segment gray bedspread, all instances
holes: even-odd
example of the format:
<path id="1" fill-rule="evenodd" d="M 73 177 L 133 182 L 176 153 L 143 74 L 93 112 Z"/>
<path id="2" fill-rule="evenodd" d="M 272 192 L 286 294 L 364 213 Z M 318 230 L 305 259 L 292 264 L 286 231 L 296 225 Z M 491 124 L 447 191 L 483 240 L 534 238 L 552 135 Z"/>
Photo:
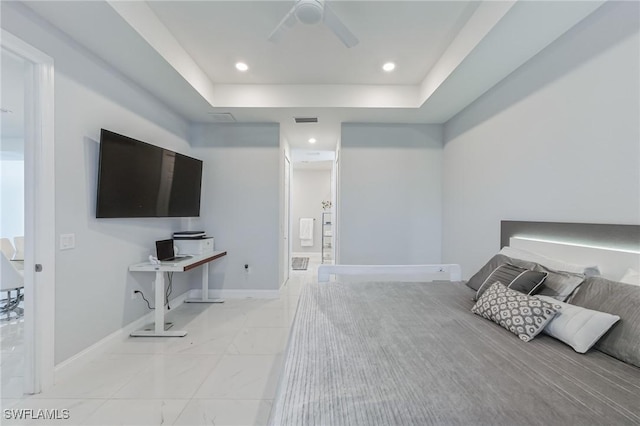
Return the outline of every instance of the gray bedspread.
<path id="1" fill-rule="evenodd" d="M 569 347 L 544 334 L 527 343 L 497 325 L 471 313 L 473 291 L 460 283 L 441 282 L 425 283 L 330 283 L 309 285 L 301 296 L 290 338 L 283 371 L 270 421 L 273 425 L 621 425 L 640 424 L 640 369 L 593 350 L 583 355 L 576 353 Z"/>

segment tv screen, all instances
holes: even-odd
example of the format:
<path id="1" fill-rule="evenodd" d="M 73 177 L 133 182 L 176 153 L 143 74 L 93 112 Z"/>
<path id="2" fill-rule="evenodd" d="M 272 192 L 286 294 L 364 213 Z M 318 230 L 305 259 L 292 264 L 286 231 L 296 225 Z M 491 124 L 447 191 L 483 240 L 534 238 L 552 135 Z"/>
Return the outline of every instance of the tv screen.
<path id="1" fill-rule="evenodd" d="M 202 174 L 202 161 L 103 129 L 101 133 L 98 178 L 96 218 L 170 217 L 195 217 L 200 215 L 201 180 Z"/>

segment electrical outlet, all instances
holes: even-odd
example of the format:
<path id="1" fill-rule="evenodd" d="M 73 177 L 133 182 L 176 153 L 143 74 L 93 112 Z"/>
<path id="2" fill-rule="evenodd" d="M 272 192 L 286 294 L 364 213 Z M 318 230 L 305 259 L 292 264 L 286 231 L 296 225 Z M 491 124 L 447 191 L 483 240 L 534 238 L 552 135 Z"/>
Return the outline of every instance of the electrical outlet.
<path id="1" fill-rule="evenodd" d="M 67 250 L 75 248 L 75 234 L 61 234 L 59 238 L 59 246 L 60 250 Z"/>

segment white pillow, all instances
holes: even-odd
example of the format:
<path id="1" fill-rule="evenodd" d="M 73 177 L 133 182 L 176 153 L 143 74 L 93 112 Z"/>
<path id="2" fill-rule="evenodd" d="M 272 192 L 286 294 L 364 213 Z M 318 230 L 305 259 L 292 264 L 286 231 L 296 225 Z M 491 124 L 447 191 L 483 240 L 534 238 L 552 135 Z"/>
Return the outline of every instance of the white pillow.
<path id="1" fill-rule="evenodd" d="M 633 285 L 640 285 L 640 272 L 637 271 L 633 269 L 629 268 L 625 274 L 620 280 L 620 282 Z"/>
<path id="2" fill-rule="evenodd" d="M 540 299 L 556 305 L 560 305 L 562 308 L 545 327 L 543 332 L 565 343 L 573 348 L 577 353 L 586 353 L 620 318 L 619 316 L 588 309 L 562 302 L 548 296 L 534 296 Z"/>
<path id="3" fill-rule="evenodd" d="M 537 263 L 542 265 L 550 269 L 558 271 L 563 271 L 582 274 L 586 276 L 594 276 L 601 274 L 597 265 L 583 265 L 570 263 L 559 260 L 549 258 L 540 254 L 507 246 L 506 246 L 499 251 L 499 253 L 509 257 Z"/>

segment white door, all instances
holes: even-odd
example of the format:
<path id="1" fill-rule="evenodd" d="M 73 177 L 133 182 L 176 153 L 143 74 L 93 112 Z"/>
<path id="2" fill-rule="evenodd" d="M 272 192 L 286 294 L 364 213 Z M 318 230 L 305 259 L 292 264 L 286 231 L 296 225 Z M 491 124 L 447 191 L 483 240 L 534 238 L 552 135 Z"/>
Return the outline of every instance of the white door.
<path id="1" fill-rule="evenodd" d="M 55 264 L 55 198 L 53 109 L 53 62 L 51 58 L 4 30 L 0 42 L 3 50 L 25 60 L 24 139 L 24 247 L 24 287 L 25 291 L 24 308 L 24 346 L 25 350 L 24 393 L 36 393 L 53 384 L 54 374 Z"/>
<path id="2" fill-rule="evenodd" d="M 291 205 L 290 194 L 291 168 L 291 163 L 285 154 L 284 161 L 284 238 L 284 282 L 286 283 L 289 278 L 290 274 L 291 251 L 290 234 L 290 230 L 291 226 L 290 221 L 290 209 Z"/>

